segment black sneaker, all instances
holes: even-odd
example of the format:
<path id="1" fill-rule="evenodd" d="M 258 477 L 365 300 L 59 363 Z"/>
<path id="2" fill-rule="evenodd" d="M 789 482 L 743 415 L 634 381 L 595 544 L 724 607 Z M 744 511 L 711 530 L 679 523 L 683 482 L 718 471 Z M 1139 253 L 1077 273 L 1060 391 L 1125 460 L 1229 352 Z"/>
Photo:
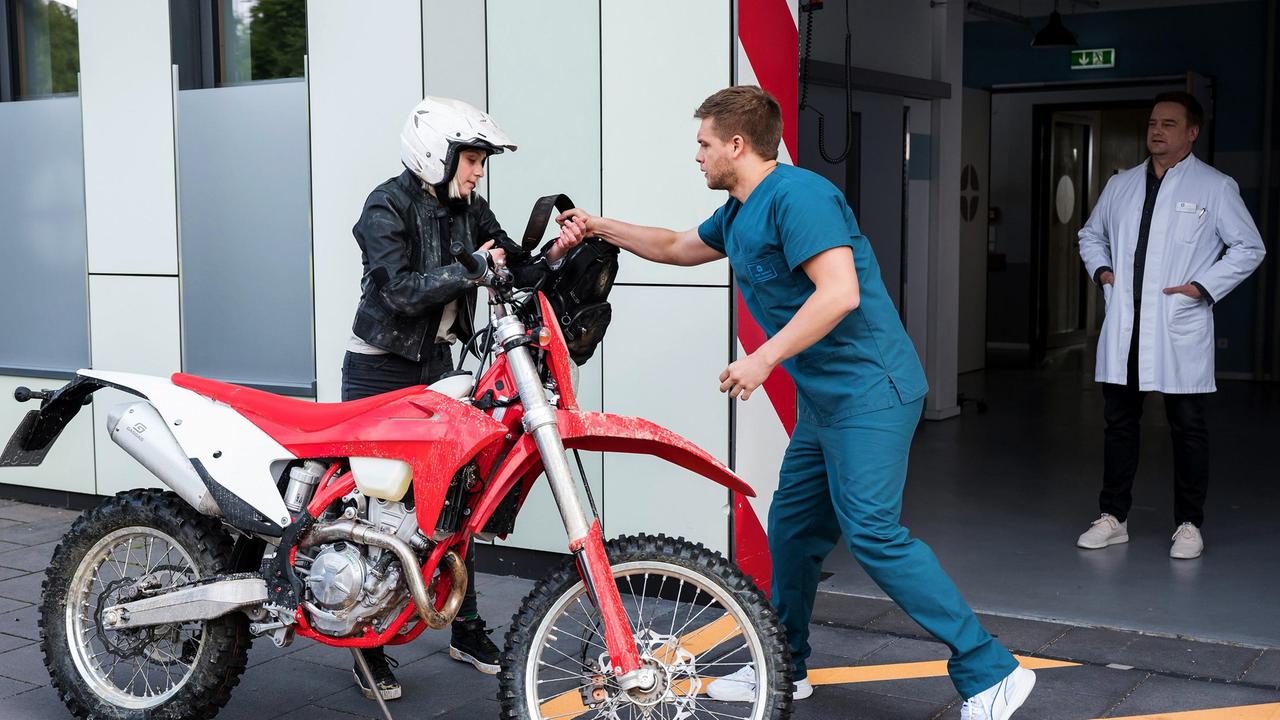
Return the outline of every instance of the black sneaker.
<path id="1" fill-rule="evenodd" d="M 394 658 L 388 657 L 381 648 L 374 648 L 360 651 L 368 664 L 382 698 L 384 701 L 399 699 L 402 694 L 402 687 L 392 672 L 392 668 L 398 667 L 398 663 Z M 368 687 L 364 676 L 357 665 L 353 670 L 353 675 L 365 698 L 375 700 L 374 691 Z"/>
<path id="2" fill-rule="evenodd" d="M 494 676 L 500 671 L 500 654 L 498 648 L 489 638 L 490 629 L 486 629 L 484 621 L 479 617 L 468 620 L 455 620 L 452 624 L 452 637 L 449 649 L 449 656 L 458 661 L 472 664 L 480 672 Z"/>

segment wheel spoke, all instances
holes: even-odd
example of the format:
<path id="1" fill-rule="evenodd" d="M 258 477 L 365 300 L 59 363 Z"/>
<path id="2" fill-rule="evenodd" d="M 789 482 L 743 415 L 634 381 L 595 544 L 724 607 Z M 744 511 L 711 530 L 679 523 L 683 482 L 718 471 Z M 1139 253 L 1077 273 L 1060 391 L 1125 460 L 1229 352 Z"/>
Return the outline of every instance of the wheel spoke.
<path id="1" fill-rule="evenodd" d="M 765 701 L 757 700 L 738 709 L 705 705 L 705 682 L 744 666 L 766 666 L 766 647 L 778 648 L 776 640 L 768 645 L 756 622 L 761 610 L 719 581 L 715 582 L 684 563 L 637 560 L 613 564 L 614 580 L 624 599 L 623 609 L 636 633 L 642 664 L 657 671 L 661 685 L 648 693 L 636 690 L 625 692 L 618 687 L 610 667 L 592 669 L 596 662 L 588 653 L 600 652 L 605 660 L 611 661 L 603 635 L 599 608 L 589 602 L 584 587 L 576 583 L 535 617 L 527 665 L 521 672 L 531 715 L 554 720 L 569 718 L 620 720 L 770 720 Z M 598 705 L 586 706 L 583 694 L 592 691 L 591 675 L 602 674 L 609 697 Z M 571 654 L 575 646 L 582 648 L 578 658 Z M 661 625 L 669 628 L 666 635 L 659 634 Z M 669 582 L 675 595 L 665 591 Z"/>
<path id="2" fill-rule="evenodd" d="M 145 525 L 116 530 L 103 537 L 83 558 L 72 579 L 67 600 L 68 644 L 76 667 L 93 693 L 116 707 L 142 709 L 157 707 L 188 680 L 195 667 L 181 656 L 186 641 L 201 642 L 203 623 L 193 623 L 190 631 L 181 625 L 104 632 L 98 623 L 99 609 L 133 600 L 128 594 L 131 588 L 148 586 L 166 589 L 199 578 L 194 562 L 177 542 L 159 530 Z"/>

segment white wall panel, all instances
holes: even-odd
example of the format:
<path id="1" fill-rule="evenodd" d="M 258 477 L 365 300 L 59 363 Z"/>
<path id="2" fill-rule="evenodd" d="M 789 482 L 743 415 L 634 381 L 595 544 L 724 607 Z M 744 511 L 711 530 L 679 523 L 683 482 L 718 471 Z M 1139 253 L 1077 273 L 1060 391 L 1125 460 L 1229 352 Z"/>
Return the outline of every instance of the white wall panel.
<path id="1" fill-rule="evenodd" d="M 94 460 L 93 412 L 82 410 L 66 427 L 41 465 L 34 467 L 14 467 L 0 468 L 0 483 L 83 493 L 95 493 Z M 14 390 L 19 386 L 26 386 L 34 390 L 61 387 L 66 381 L 59 379 L 0 376 L 0 435 L 5 442 L 27 412 L 39 409 L 39 402 L 18 403 L 12 401 Z"/>
<path id="2" fill-rule="evenodd" d="M 422 98 L 422 4 L 417 0 L 382 0 L 378 2 L 335 1 L 308 3 L 308 26 L 312 183 L 312 212 L 315 291 L 317 390 L 320 401 L 334 401 L 340 398 L 341 362 L 359 298 L 362 259 L 350 230 L 359 217 L 365 198 L 376 185 L 402 172 L 399 156 L 399 132 L 410 110 Z"/>
<path id="3" fill-rule="evenodd" d="M 487 39 L 484 31 L 489 4 L 484 0 L 422 0 L 422 44 L 425 87 L 425 94 L 460 99 L 482 109 L 487 108 L 486 69 L 486 51 Z"/>
<path id="4" fill-rule="evenodd" d="M 568 551 L 568 542 L 558 510 L 554 503 L 548 482 L 544 476 L 538 479 L 518 517 L 515 531 L 504 543 L 512 546 L 563 553 Z M 602 411 L 603 384 L 602 346 L 580 371 L 578 402 L 581 408 L 588 411 Z M 581 457 L 596 503 L 602 514 L 606 513 L 603 502 L 605 495 L 603 458 L 600 453 L 583 452 Z M 578 477 L 577 464 L 570 455 L 570 466 Z M 584 508 L 588 508 L 585 494 L 578 492 Z M 605 524 L 606 536 L 612 529 Z"/>
<path id="5" fill-rule="evenodd" d="M 643 417 L 666 427 L 697 444 L 724 462 L 728 460 L 729 402 L 719 391 L 719 376 L 729 361 L 729 291 L 721 288 L 624 287 L 616 287 L 610 299 L 615 311 L 604 353 L 604 408 L 607 412 Z M 727 549 L 729 492 L 721 486 L 660 459 L 636 455 L 610 454 L 605 456 L 605 528 L 610 536 L 640 532 L 681 535 L 722 551 Z"/>
<path id="6" fill-rule="evenodd" d="M 756 491 L 756 496 L 749 500 L 761 523 L 765 523 L 772 498 L 779 484 L 779 472 L 790 437 L 766 388 L 762 386 L 753 393 L 751 399 L 737 404 L 735 423 L 737 434 L 735 449 L 735 471 Z M 741 343 L 736 341 L 738 359 L 748 355 Z"/>
<path id="7" fill-rule="evenodd" d="M 521 0 L 488 0 L 488 39 L 489 107 L 495 119 L 519 147 L 518 152 L 496 156 L 489 161 L 490 199 L 496 216 L 508 233 L 518 240 L 522 234 L 532 205 L 539 197 L 558 192 L 567 194 L 579 205 L 596 213 L 600 205 L 601 166 L 600 133 L 599 3 L 592 0 L 560 0 L 532 3 Z"/>
<path id="8" fill-rule="evenodd" d="M 730 85 L 730 31 L 731 3 L 727 0 L 655 0 L 651 2 L 603 2 L 601 15 L 603 139 L 603 214 L 630 222 L 684 230 L 697 226 L 728 198 L 724 192 L 708 190 L 695 160 L 697 123 L 692 113 L 709 94 Z M 714 263 L 693 268 L 658 265 L 624 254 L 618 281 L 626 283 L 700 284 L 728 285 L 728 263 Z"/>
<path id="9" fill-rule="evenodd" d="M 89 269 L 90 273 L 178 274 L 173 119 L 173 98 L 168 3 L 151 0 L 83 0 L 79 5 L 79 41 L 84 154 L 84 175 Z"/>
<path id="10" fill-rule="evenodd" d="M 89 285 L 92 365 L 94 369 L 127 372 L 166 377 L 181 369 L 178 278 L 167 277 L 91 276 Z M 137 487 L 161 487 L 159 481 L 109 439 L 105 426 L 108 412 L 115 404 L 136 400 L 135 396 L 109 388 L 93 394 L 93 426 L 98 494 L 107 495 Z"/>

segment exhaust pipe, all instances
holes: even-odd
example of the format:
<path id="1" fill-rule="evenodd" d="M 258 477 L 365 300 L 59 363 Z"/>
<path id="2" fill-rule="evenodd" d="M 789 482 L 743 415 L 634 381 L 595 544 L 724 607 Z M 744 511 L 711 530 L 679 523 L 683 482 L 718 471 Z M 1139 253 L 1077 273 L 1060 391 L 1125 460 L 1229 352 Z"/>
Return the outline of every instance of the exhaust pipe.
<path id="1" fill-rule="evenodd" d="M 441 559 L 452 580 L 452 586 L 443 608 L 437 612 L 435 590 L 428 588 L 422 577 L 419 560 L 408 544 L 396 537 L 351 520 L 345 520 L 316 527 L 304 537 L 298 546 L 302 548 L 339 541 L 351 541 L 385 549 L 394 552 L 404 570 L 403 575 L 420 618 L 430 629 L 442 629 L 450 625 L 460 609 L 467 586 L 467 575 L 464 563 L 456 552 L 449 551 Z"/>
<path id="2" fill-rule="evenodd" d="M 190 461 L 164 420 L 151 403 L 143 400 L 113 406 L 108 414 L 107 429 L 112 440 L 201 514 L 212 516 L 223 516 L 222 511 L 204 483 L 197 474 Z"/>

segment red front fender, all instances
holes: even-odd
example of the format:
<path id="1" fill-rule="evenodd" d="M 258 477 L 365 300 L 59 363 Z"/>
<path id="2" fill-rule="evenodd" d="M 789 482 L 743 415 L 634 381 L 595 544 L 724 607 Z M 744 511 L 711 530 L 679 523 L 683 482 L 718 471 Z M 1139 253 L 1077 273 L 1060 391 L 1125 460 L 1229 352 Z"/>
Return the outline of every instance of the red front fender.
<path id="1" fill-rule="evenodd" d="M 605 413 L 584 412 L 573 410 L 557 410 L 557 422 L 565 448 L 602 452 L 617 452 L 652 455 L 694 472 L 745 496 L 754 497 L 756 493 L 746 482 L 704 450 L 681 436 L 648 420 Z M 470 532 L 480 532 L 496 508 L 514 484 L 527 475 L 541 473 L 541 461 L 532 437 L 527 435 L 518 441 L 496 472 L 469 523 Z"/>

